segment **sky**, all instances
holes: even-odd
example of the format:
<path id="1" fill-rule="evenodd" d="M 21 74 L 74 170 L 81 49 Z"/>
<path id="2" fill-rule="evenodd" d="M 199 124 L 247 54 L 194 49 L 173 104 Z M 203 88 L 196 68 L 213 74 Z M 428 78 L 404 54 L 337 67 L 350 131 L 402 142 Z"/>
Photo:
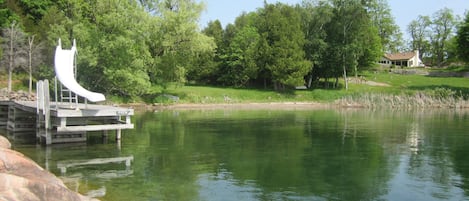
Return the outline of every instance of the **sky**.
<path id="1" fill-rule="evenodd" d="M 416 19 L 420 15 L 424 15 L 431 16 L 439 10 L 446 7 L 452 9 L 455 15 L 459 15 L 463 19 L 466 11 L 469 11 L 469 0 L 387 0 L 390 7 L 396 23 L 400 27 L 405 39 L 407 34 L 407 26 L 411 21 Z M 236 17 L 237 17 L 243 12 L 249 12 L 254 11 L 258 8 L 262 7 L 264 0 L 197 0 L 204 2 L 206 6 L 206 10 L 202 14 L 200 21 L 201 28 L 207 27 L 206 26 L 209 21 L 218 20 L 225 26 L 229 23 L 233 23 Z M 280 2 L 292 5 L 299 3 L 303 0 L 267 0 L 268 3 L 273 3 Z"/>

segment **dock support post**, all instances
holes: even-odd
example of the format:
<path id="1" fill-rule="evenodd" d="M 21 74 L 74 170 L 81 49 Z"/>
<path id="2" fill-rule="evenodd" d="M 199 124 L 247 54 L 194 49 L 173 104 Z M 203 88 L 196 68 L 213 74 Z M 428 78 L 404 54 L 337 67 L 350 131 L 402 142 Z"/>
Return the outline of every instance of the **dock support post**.
<path id="1" fill-rule="evenodd" d="M 44 95 L 44 107 L 45 115 L 44 113 L 45 119 L 46 144 L 51 146 L 52 142 L 51 122 L 50 120 L 50 99 L 49 86 L 49 82 L 46 78 L 44 81 L 44 91 L 43 89 Z"/>
<path id="2" fill-rule="evenodd" d="M 107 138 L 108 136 L 108 130 L 104 130 L 102 134 L 103 139 L 104 138 Z"/>
<path id="3" fill-rule="evenodd" d="M 117 129 L 119 130 L 116 130 L 116 140 L 119 141 L 121 140 L 121 129 Z"/>

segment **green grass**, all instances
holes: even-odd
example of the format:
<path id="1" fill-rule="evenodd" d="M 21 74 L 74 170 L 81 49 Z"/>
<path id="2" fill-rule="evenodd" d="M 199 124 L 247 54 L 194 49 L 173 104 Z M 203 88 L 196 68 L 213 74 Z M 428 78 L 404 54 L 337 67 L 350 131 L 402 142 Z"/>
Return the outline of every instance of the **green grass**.
<path id="1" fill-rule="evenodd" d="M 204 104 L 217 103 L 256 103 L 279 102 L 316 102 L 331 103 L 347 97 L 356 97 L 365 94 L 409 95 L 413 95 L 419 92 L 439 93 L 444 89 L 466 99 L 469 97 L 469 78 L 445 77 L 431 77 L 419 75 L 403 75 L 384 72 L 377 73 L 367 72 L 362 74 L 366 80 L 390 85 L 389 87 L 377 86 L 372 86 L 361 83 L 349 82 L 349 90 L 343 89 L 344 83 L 343 79 L 339 80 L 340 89 L 324 89 L 296 90 L 285 92 L 277 92 L 272 90 L 227 88 L 219 87 L 197 86 L 172 86 L 164 90 L 161 87 L 155 86 L 148 91 L 152 92 L 143 97 L 135 98 L 125 98 L 107 95 L 109 102 L 134 102 L 157 103 L 169 104 L 178 103 L 200 103 Z M 13 89 L 27 89 L 27 83 L 24 76 L 16 75 Z M 0 82 L 0 87 L 6 87 L 5 82 Z M 1 74 L 1 80 L 5 80 L 6 76 Z M 170 97 L 177 97 L 177 102 Z"/>
<path id="2" fill-rule="evenodd" d="M 466 96 L 469 95 L 469 78 L 453 77 L 431 77 L 420 75 L 401 75 L 395 74 L 382 73 L 378 74 L 365 74 L 368 80 L 380 82 L 385 83 L 392 86 L 388 88 L 381 88 L 379 91 L 387 93 L 391 93 L 395 92 L 402 93 L 414 93 L 417 91 L 423 91 L 434 90 L 438 88 L 444 88 L 449 89 L 456 92 L 461 93 Z"/>
<path id="3" fill-rule="evenodd" d="M 28 87 L 29 80 L 28 75 L 22 73 L 20 74 L 13 74 L 12 77 L 12 89 L 13 91 L 17 91 L 21 90 L 23 91 L 27 91 L 29 90 Z M 0 75 L 0 89 L 9 87 L 8 86 L 8 76 L 6 72 L 1 72 Z"/>
<path id="4" fill-rule="evenodd" d="M 431 77 L 419 75 L 403 75 L 384 72 L 378 73 L 372 73 L 368 72 L 363 74 L 366 80 L 390 85 L 389 87 L 377 86 L 372 86 L 361 83 L 349 82 L 349 90 L 343 89 L 344 83 L 343 79 L 339 80 L 340 89 L 324 89 L 296 90 L 284 92 L 277 92 L 272 90 L 254 89 L 243 89 L 224 87 L 198 86 L 171 86 L 164 90 L 160 87 L 156 86 L 150 89 L 152 93 L 140 99 L 125 100 L 117 97 L 111 97 L 111 101 L 116 102 L 139 102 L 168 104 L 181 103 L 195 103 L 202 104 L 225 103 L 257 103 L 280 102 L 314 102 L 331 103 L 347 97 L 356 97 L 364 94 L 413 95 L 419 92 L 431 92 L 436 90 L 447 89 L 463 97 L 469 97 L 469 79 L 465 78 L 451 78 Z M 172 99 L 167 97 L 177 97 L 177 100 Z"/>

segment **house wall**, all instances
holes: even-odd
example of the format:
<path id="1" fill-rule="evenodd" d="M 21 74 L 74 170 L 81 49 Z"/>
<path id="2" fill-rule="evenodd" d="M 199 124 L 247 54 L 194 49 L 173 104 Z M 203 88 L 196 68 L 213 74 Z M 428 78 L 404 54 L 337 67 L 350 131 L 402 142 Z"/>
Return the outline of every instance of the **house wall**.
<path id="1" fill-rule="evenodd" d="M 415 56 L 411 59 L 413 64 L 409 67 L 419 67 L 423 66 L 423 62 L 420 59 L 419 55 L 419 51 L 417 49 L 415 52 Z"/>
<path id="2" fill-rule="evenodd" d="M 408 60 L 394 60 L 392 61 L 385 57 L 381 57 L 381 58 L 378 63 L 384 65 L 389 65 L 389 66 L 393 65 L 407 67 L 420 67 L 424 66 L 422 62 L 419 57 L 419 52 L 417 49 L 415 52 L 415 56 L 413 57 Z"/>

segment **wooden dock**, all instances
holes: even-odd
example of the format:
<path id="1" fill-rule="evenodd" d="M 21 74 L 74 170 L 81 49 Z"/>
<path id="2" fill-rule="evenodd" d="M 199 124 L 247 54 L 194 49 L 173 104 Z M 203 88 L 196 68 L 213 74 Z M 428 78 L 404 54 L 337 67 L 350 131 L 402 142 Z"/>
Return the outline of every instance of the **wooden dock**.
<path id="1" fill-rule="evenodd" d="M 40 141 L 46 144 L 74 142 L 82 142 L 86 141 L 86 132 L 91 131 L 101 131 L 106 132 L 110 130 L 116 130 L 116 139 L 121 140 L 121 129 L 131 129 L 135 127 L 131 122 L 131 116 L 135 114 L 133 109 L 102 105 L 79 103 L 71 105 L 67 103 L 57 102 L 47 102 L 46 106 L 38 101 L 0 101 L 0 127 L 4 127 L 10 132 L 36 132 L 36 138 Z"/>

